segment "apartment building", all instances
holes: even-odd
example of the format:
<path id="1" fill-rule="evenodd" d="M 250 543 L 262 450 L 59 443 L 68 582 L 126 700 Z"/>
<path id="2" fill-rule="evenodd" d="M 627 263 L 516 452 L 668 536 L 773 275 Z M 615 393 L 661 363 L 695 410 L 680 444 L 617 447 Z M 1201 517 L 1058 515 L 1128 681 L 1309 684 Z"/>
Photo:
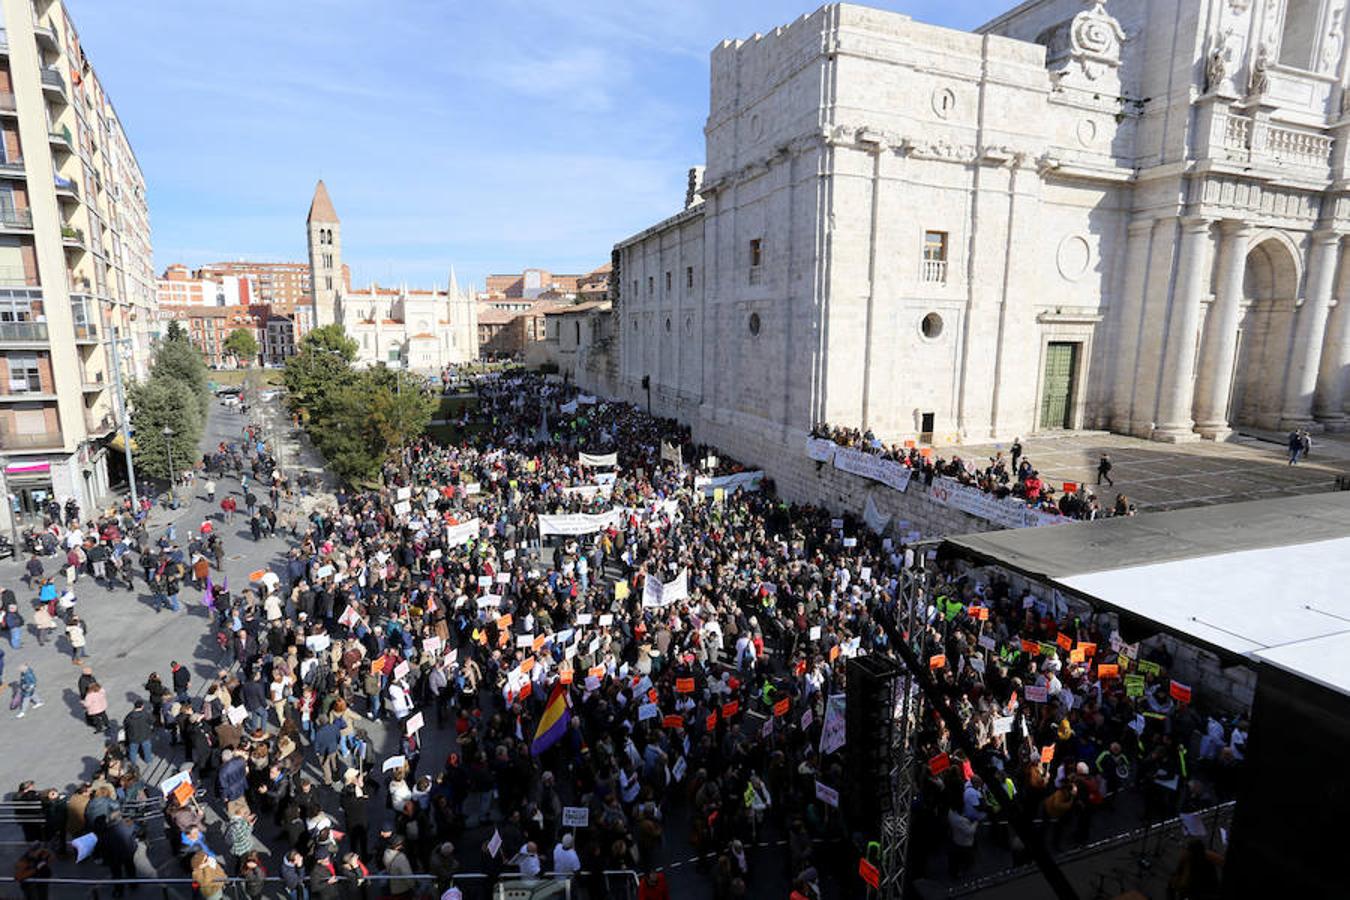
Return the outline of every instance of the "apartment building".
<path id="1" fill-rule="evenodd" d="M 199 306 L 224 306 L 247 305 L 253 302 L 253 287 L 249 277 L 240 275 L 221 275 L 213 277 L 202 277 L 201 272 L 193 273 L 184 264 L 169 265 L 156 282 L 157 301 L 160 307 Z"/>
<path id="2" fill-rule="evenodd" d="M 175 320 L 181 324 L 190 341 L 202 354 L 207 365 L 214 368 L 233 368 L 238 362 L 224 348 L 225 342 L 234 331 L 242 330 L 250 332 L 261 348 L 266 338 L 266 324 L 271 315 L 270 308 L 265 304 L 258 305 L 200 306 L 163 307 L 161 313 L 164 322 Z"/>
<path id="3" fill-rule="evenodd" d="M 75 498 L 87 512 L 109 491 L 109 439 L 116 428 L 112 368 L 114 338 L 125 375 L 142 375 L 149 361 L 156 297 L 144 179 L 112 103 L 100 83 L 61 0 L 0 0 L 0 271 L 0 449 L 9 489 L 23 517 L 38 517 L 48 499 Z"/>

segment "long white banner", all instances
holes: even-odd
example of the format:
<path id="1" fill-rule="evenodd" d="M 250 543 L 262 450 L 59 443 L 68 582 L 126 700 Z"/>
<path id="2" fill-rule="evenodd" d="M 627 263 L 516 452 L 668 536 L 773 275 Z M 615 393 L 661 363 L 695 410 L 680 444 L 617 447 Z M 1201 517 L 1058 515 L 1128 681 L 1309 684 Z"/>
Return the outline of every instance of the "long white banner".
<path id="1" fill-rule="evenodd" d="M 738 489 L 743 489 L 749 492 L 758 491 L 765 474 L 763 470 L 755 470 L 711 478 L 703 476 L 695 478 L 695 486 L 707 493 L 712 493 L 718 488 L 723 488 L 729 494 Z"/>
<path id="2" fill-rule="evenodd" d="M 1064 523 L 1069 520 L 1062 516 L 1032 508 L 1013 498 L 1000 499 L 973 486 L 964 485 L 951 478 L 939 477 L 930 485 L 927 496 L 930 502 L 956 509 L 1007 528 L 1020 528 Z"/>
<path id="3" fill-rule="evenodd" d="M 541 537 L 553 534 L 574 536 L 593 533 L 615 525 L 619 520 L 622 511 L 616 508 L 604 513 L 591 514 L 540 515 L 538 519 Z"/>
<path id="4" fill-rule="evenodd" d="M 828 439 L 808 437 L 806 443 L 807 456 L 814 461 L 829 462 L 833 460 L 837 447 L 835 443 Z"/>
<path id="5" fill-rule="evenodd" d="M 644 586 L 643 599 L 643 606 L 649 608 L 660 608 L 687 599 L 688 595 L 687 576 L 687 570 L 683 569 L 671 582 L 663 583 L 657 578 L 649 575 L 646 579 Z"/>
<path id="6" fill-rule="evenodd" d="M 580 464 L 595 467 L 617 467 L 617 452 L 608 454 L 594 455 L 580 452 L 578 457 Z"/>
<path id="7" fill-rule="evenodd" d="M 853 448 L 836 447 L 833 464 L 838 469 L 883 483 L 896 490 L 902 492 L 906 490 L 913 472 L 901 463 Z"/>
<path id="8" fill-rule="evenodd" d="M 890 515 L 881 513 L 870 494 L 866 499 L 863 515 L 864 521 L 875 534 L 883 534 L 890 520 Z"/>

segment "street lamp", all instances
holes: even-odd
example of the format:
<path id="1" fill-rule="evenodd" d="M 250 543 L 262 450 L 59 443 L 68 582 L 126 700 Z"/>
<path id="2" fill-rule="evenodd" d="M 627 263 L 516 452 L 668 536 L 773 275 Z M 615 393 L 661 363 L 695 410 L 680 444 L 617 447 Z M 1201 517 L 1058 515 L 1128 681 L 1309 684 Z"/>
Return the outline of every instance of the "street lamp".
<path id="1" fill-rule="evenodd" d="M 166 424 L 161 432 L 165 438 L 166 453 L 168 462 L 169 473 L 169 502 L 171 509 L 176 501 L 174 471 L 171 440 L 175 433 L 170 426 Z"/>

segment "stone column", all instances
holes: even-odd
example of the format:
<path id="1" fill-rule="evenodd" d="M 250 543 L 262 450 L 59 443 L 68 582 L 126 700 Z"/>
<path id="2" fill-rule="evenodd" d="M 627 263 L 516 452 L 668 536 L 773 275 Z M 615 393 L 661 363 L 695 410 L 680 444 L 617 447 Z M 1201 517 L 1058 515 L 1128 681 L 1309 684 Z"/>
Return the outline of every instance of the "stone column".
<path id="1" fill-rule="evenodd" d="M 1241 309 L 1246 261 L 1253 228 L 1242 220 L 1226 220 L 1221 223 L 1220 270 L 1215 299 L 1208 316 L 1201 347 L 1195 394 L 1195 430 L 1207 439 L 1224 440 L 1231 432 L 1227 418 L 1227 408 L 1231 387 Z"/>
<path id="2" fill-rule="evenodd" d="M 1114 350 L 1116 360 L 1111 411 L 1111 430 L 1120 433 L 1131 433 L 1133 423 L 1135 375 L 1140 353 L 1139 336 L 1145 305 L 1145 293 L 1152 233 L 1158 219 L 1146 218 L 1132 220 L 1127 227 L 1127 264 Z"/>
<path id="3" fill-rule="evenodd" d="M 1196 363 L 1196 338 L 1201 312 L 1201 298 L 1208 286 L 1211 218 L 1189 217 L 1182 219 L 1178 270 L 1173 292 L 1164 357 L 1161 361 L 1162 379 L 1153 439 L 1173 443 L 1196 439 L 1191 411 Z"/>
<path id="4" fill-rule="evenodd" d="M 1279 428 L 1318 427 L 1312 416 L 1313 404 L 1334 279 L 1339 261 L 1341 233 L 1321 229 L 1313 235 L 1304 302 L 1298 312 L 1290 363 L 1286 381 Z"/>
<path id="5" fill-rule="evenodd" d="M 1350 373 L 1350 298 L 1341 296 L 1329 316 L 1323 348 L 1315 398 L 1315 416 L 1327 431 L 1336 432 L 1350 430 L 1350 418 L 1345 414 L 1347 373 Z"/>

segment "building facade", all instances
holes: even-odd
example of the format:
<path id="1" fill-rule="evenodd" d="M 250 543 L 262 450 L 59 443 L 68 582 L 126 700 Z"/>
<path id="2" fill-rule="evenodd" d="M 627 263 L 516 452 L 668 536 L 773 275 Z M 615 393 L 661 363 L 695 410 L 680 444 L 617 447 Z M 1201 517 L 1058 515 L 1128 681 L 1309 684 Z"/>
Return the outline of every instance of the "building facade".
<path id="1" fill-rule="evenodd" d="M 314 328 L 339 323 L 358 344 L 357 364 L 369 366 L 380 363 L 425 372 L 436 372 L 446 367 L 478 359 L 477 307 L 472 290 L 461 290 L 451 266 L 447 290 L 409 290 L 406 285 L 393 290 L 373 284 L 364 290 L 350 288 L 341 256 L 341 224 L 322 179 L 317 184 L 307 219 L 307 230 L 311 275 L 311 304 Z"/>
<path id="2" fill-rule="evenodd" d="M 156 321 L 156 297 L 144 179 L 115 110 L 90 63 L 71 18 L 60 0 L 0 0 L 4 30 L 0 40 L 0 145 L 0 341 L 0 443 L 10 495 L 21 516 L 37 519 L 49 498 L 75 498 L 87 514 L 109 491 L 107 440 L 117 425 L 113 385 L 113 341 L 125 376 L 145 375 Z"/>
<path id="3" fill-rule="evenodd" d="M 175 264 L 167 267 L 156 282 L 157 303 L 161 307 L 186 307 L 250 305 L 253 301 L 252 285 L 248 276 L 232 275 L 218 275 L 205 278 L 203 270 L 193 273 L 183 264 Z"/>
<path id="4" fill-rule="evenodd" d="M 654 411 L 689 420 L 706 438 L 753 459 L 795 452 L 813 422 L 868 428 L 886 440 L 983 441 L 1099 427 L 1165 441 L 1226 437 L 1233 429 L 1344 428 L 1350 325 L 1343 251 L 1350 215 L 1345 178 L 1349 108 L 1343 0 L 1178 0 L 1160 17 L 1154 5 L 1117 0 L 1028 0 L 972 34 L 926 25 L 897 14 L 851 5 L 829 5 L 769 34 L 720 44 L 713 52 L 706 166 L 692 170 L 684 211 L 616 245 L 612 283 L 619 348 L 619 393 L 640 402 L 649 376 Z"/>

